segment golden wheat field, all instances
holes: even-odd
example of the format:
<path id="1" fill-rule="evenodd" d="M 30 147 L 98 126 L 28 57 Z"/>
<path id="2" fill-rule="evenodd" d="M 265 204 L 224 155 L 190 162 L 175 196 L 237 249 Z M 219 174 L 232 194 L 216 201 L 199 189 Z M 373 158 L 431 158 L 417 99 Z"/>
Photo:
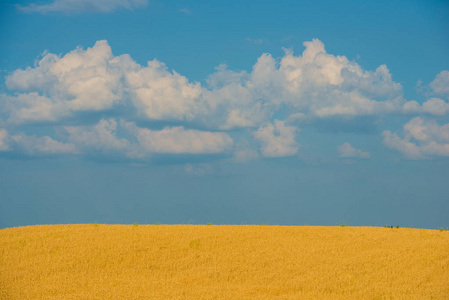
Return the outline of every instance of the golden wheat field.
<path id="1" fill-rule="evenodd" d="M 399 228 L 283 226 L 243 225 L 234 226 L 217 225 L 110 225 L 89 224 L 85 225 L 61 225 L 9 228 L 0 230 L 0 299 L 449 299 L 449 231 Z"/>

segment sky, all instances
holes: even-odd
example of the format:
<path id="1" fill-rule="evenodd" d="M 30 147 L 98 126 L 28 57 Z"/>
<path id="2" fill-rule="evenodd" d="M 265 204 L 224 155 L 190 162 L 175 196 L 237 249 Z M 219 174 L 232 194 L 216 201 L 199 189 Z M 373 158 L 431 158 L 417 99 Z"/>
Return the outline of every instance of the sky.
<path id="1" fill-rule="evenodd" d="M 42 224 L 91 223 L 150 224 L 232 224 L 393 226 L 438 229 L 449 225 L 449 1 L 245 1 L 61 0 L 23 1 L 5 0 L 0 3 L 0 228 Z"/>

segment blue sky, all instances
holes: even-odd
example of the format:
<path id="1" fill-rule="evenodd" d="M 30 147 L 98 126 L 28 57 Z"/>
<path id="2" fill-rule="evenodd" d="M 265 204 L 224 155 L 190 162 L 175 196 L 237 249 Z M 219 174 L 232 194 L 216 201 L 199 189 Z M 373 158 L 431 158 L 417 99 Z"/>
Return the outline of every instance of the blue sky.
<path id="1" fill-rule="evenodd" d="M 388 224 L 409 227 L 439 228 L 448 226 L 449 124 L 449 4 L 445 1 L 227 1 L 219 3 L 208 1 L 97 0 L 9 1 L 0 4 L 0 185 L 0 227 L 66 223 L 180 223 L 318 225 L 382 226 Z"/>

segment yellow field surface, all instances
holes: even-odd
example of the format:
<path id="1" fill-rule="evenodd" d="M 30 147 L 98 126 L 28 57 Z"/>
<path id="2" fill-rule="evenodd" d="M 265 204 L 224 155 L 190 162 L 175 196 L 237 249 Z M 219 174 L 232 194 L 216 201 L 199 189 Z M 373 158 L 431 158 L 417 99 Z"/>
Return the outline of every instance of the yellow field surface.
<path id="1" fill-rule="evenodd" d="M 259 226 L 171 225 L 106 225 L 88 224 L 79 225 L 32 226 L 0 230 L 0 299 L 7 299 L 449 299 L 449 231 L 363 227 Z"/>

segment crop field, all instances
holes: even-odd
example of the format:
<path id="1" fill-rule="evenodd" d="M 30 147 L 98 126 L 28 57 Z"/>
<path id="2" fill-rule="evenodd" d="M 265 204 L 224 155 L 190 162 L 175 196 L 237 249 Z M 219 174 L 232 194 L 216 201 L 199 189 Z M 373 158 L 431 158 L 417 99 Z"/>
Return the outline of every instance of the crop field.
<path id="1" fill-rule="evenodd" d="M 449 231 L 396 228 L 238 225 L 115 225 L 88 224 L 84 225 L 57 225 L 0 229 L 0 299 L 363 299 L 449 299 Z"/>

